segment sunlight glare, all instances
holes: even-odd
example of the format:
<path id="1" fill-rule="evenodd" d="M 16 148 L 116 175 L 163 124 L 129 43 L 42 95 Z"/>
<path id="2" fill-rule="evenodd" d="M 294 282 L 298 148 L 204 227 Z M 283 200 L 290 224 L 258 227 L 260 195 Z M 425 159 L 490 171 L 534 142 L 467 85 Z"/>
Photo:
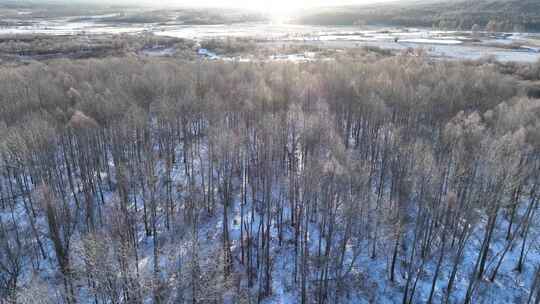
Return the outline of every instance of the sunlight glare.
<path id="1" fill-rule="evenodd" d="M 306 0 L 277 0 L 265 1 L 257 0 L 259 1 L 247 0 L 240 0 L 239 3 L 243 8 L 253 9 L 262 13 L 270 15 L 273 21 L 280 23 L 284 22 L 290 18 L 293 12 L 300 10 L 304 8 L 312 7 L 312 1 Z"/>

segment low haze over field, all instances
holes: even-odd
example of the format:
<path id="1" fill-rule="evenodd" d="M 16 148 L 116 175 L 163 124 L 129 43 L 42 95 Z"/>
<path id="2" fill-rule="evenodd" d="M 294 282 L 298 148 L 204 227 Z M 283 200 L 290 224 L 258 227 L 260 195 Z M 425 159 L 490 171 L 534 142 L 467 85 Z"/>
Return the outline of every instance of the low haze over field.
<path id="1" fill-rule="evenodd" d="M 292 0 L 288 1 L 284 0 L 276 0 L 272 1 L 264 0 L 231 0 L 227 1 L 195 0 L 162 0 L 158 1 L 144 0 L 137 0 L 133 1 L 123 0 L 110 1 L 98 0 L 83 0 L 80 2 L 97 3 L 110 3 L 134 4 L 155 5 L 182 6 L 200 6 L 223 7 L 229 7 L 244 8 L 248 7 L 257 8 L 264 8 L 270 6 L 277 6 L 301 8 L 305 8 L 321 6 L 331 6 L 354 5 L 358 5 L 397 1 L 395 0 Z M 60 2 L 63 0 L 59 0 L 56 2 Z"/>
<path id="2" fill-rule="evenodd" d="M 239 8 L 253 10 L 264 13 L 275 14 L 288 14 L 298 10 L 315 8 L 320 7 L 329 7 L 351 5 L 362 5 L 389 2 L 396 1 L 394 0 L 305 0 L 235 0 L 223 1 L 201 0 L 159 0 L 155 1 L 149 0 L 137 0 L 133 1 L 125 0 L 115 0 L 111 1 L 99 0 L 80 0 L 81 3 L 111 4 L 132 5 L 141 5 L 151 7 L 216 7 Z M 63 0 L 56 0 L 57 3 L 62 3 Z"/>

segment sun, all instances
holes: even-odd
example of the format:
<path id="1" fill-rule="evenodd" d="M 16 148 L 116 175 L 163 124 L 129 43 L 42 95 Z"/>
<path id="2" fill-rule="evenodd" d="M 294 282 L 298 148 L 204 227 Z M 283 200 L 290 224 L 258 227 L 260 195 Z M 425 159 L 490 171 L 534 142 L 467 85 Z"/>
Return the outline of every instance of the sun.
<path id="1" fill-rule="evenodd" d="M 306 8 L 310 6 L 310 1 L 306 0 L 251 0 L 253 1 L 245 0 L 239 0 L 241 7 L 252 9 L 261 12 L 261 13 L 269 15 L 273 22 L 278 22 L 283 23 L 290 19 L 294 12 L 303 8 L 306 7 Z"/>

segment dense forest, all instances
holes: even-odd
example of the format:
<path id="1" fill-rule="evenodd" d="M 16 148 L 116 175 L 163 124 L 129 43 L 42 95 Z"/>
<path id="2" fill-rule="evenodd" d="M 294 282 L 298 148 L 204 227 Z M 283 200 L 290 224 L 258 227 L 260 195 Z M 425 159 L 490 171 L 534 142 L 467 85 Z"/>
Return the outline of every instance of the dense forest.
<path id="1" fill-rule="evenodd" d="M 389 25 L 415 27 L 433 27 L 447 29 L 469 30 L 475 25 L 490 30 L 511 32 L 516 31 L 529 31 L 536 32 L 540 31 L 540 3 L 536 0 L 454 0 L 450 1 L 432 0 L 421 0 L 419 1 L 398 1 L 373 5 L 368 5 L 356 7 L 329 8 L 308 10 L 304 12 L 297 18 L 297 22 L 308 24 L 339 25 L 365 24 L 372 25 Z M 493 24 L 499 25 L 494 29 Z"/>
<path id="2" fill-rule="evenodd" d="M 185 62 L 175 59 L 113 58 L 78 60 L 58 60 L 0 69 L 0 303 L 272 303 L 276 298 L 287 303 L 536 303 L 540 301 L 540 259 L 538 205 L 540 165 L 540 100 L 525 97 L 513 76 L 500 74 L 493 64 L 432 61 L 421 56 L 361 57 L 299 64 L 270 63 Z"/>

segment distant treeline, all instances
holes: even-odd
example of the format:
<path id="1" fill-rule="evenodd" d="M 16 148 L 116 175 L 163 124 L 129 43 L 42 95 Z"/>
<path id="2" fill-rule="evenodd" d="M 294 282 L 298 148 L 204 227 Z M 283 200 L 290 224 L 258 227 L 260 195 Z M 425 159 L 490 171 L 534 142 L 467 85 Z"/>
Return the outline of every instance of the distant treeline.
<path id="1" fill-rule="evenodd" d="M 325 25 L 382 24 L 398 26 L 440 27 L 467 30 L 476 25 L 484 27 L 488 30 L 509 31 L 540 31 L 540 2 L 533 0 L 513 0 L 509 1 L 493 0 L 468 1 L 443 3 L 439 2 L 404 4 L 393 4 L 359 7 L 346 7 L 312 11 L 304 14 L 296 20 L 300 23 Z M 496 28 L 488 26 L 495 23 L 504 25 Z"/>
<path id="2" fill-rule="evenodd" d="M 0 60 L 11 61 L 29 57 L 28 58 L 37 60 L 44 59 L 69 57 L 70 58 L 96 58 L 110 56 L 117 56 L 149 49 L 164 48 L 169 48 L 173 47 L 178 51 L 190 50 L 194 46 L 194 42 L 183 39 L 159 36 L 149 34 L 133 35 L 97 35 L 93 36 L 79 35 L 54 36 L 29 34 L 27 35 L 14 35 L 0 36 Z"/>

